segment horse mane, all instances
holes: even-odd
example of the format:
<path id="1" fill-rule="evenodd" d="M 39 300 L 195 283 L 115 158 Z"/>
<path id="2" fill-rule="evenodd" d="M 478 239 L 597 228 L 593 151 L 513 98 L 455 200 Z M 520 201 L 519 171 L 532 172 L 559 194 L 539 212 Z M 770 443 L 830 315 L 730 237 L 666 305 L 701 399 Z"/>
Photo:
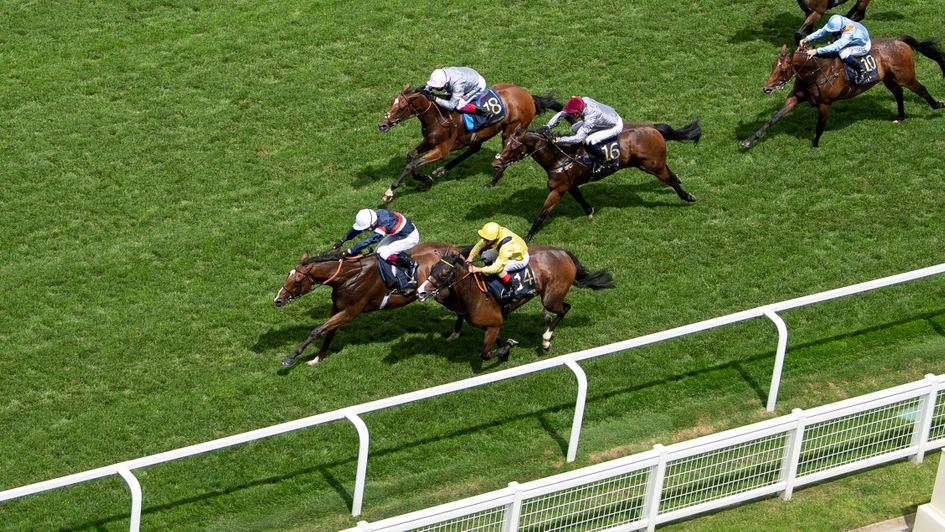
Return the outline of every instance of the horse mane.
<path id="1" fill-rule="evenodd" d="M 301 265 L 306 265 L 317 262 L 336 261 L 342 258 L 342 255 L 340 251 L 333 250 L 329 250 L 316 255 L 307 257 L 300 262 Z"/>

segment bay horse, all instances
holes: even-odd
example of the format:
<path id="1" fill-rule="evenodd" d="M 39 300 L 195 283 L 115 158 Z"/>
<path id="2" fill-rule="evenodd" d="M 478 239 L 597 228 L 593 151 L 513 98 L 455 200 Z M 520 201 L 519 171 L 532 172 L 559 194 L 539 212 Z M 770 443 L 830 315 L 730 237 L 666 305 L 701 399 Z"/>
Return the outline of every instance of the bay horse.
<path id="1" fill-rule="evenodd" d="M 795 42 L 798 42 L 809 34 L 812 28 L 827 10 L 847 2 L 847 0 L 797 0 L 798 4 L 805 14 L 805 19 L 800 28 L 796 31 L 794 36 Z M 870 0 L 856 0 L 854 4 L 845 16 L 855 21 L 861 21 L 865 16 L 865 11 Z"/>
<path id="2" fill-rule="evenodd" d="M 819 115 L 812 146 L 817 147 L 824 129 L 831 105 L 838 100 L 851 98 L 868 90 L 881 80 L 896 99 L 898 110 L 896 124 L 904 119 L 903 86 L 922 97 L 934 109 L 941 109 L 945 104 L 934 99 L 923 85 L 916 80 L 913 49 L 938 63 L 945 78 L 945 55 L 936 43 L 937 38 L 928 38 L 921 42 L 908 35 L 896 38 L 873 39 L 871 53 L 876 58 L 878 77 L 877 82 L 852 87 L 845 73 L 843 64 L 839 57 L 823 58 L 816 57 L 808 58 L 804 50 L 788 51 L 786 45 L 781 46 L 779 55 L 773 62 L 771 74 L 763 86 L 763 93 L 770 94 L 794 78 L 794 86 L 780 109 L 760 128 L 741 143 L 743 148 L 750 148 L 770 127 L 802 101 L 806 101 L 818 109 Z"/>
<path id="3" fill-rule="evenodd" d="M 469 274 L 463 256 L 468 253 L 468 248 L 450 248 L 432 268 L 425 281 L 418 287 L 417 292 L 421 302 L 433 297 L 444 306 L 458 315 L 450 340 L 457 338 L 464 321 L 484 330 L 481 358 L 488 361 L 497 356 L 504 360 L 508 359 L 510 350 L 519 343 L 512 339 L 502 340 L 499 337 L 504 320 L 508 313 L 524 304 L 535 296 L 529 296 L 515 302 L 509 307 L 500 306 L 493 297 L 487 294 L 480 274 Z M 551 339 L 557 326 L 572 307 L 564 299 L 572 285 L 597 290 L 615 287 L 612 276 L 606 269 L 590 272 L 569 252 L 563 249 L 549 246 L 529 246 L 529 264 L 535 276 L 535 288 L 540 297 L 544 311 L 553 315 L 542 338 L 542 348 L 547 351 L 551 346 Z M 502 345 L 493 351 L 496 340 Z"/>
<path id="4" fill-rule="evenodd" d="M 409 173 L 416 179 L 428 185 L 432 183 L 432 178 L 419 173 L 418 169 L 423 166 L 446 158 L 449 152 L 465 147 L 465 151 L 433 172 L 432 177 L 440 177 L 466 159 L 480 150 L 482 143 L 501 132 L 503 144 L 514 129 L 528 127 L 535 116 L 549 109 L 560 111 L 562 106 L 552 95 L 536 96 L 511 83 L 500 83 L 491 86 L 498 94 L 506 106 L 506 115 L 496 123 L 471 133 L 466 131 L 460 112 L 445 110 L 435 103 L 433 93 L 411 88 L 408 83 L 392 100 L 388 110 L 378 124 L 379 131 L 385 132 L 410 117 L 417 116 L 421 124 L 422 141 L 407 154 L 407 165 L 383 195 L 384 202 L 390 202 L 405 176 Z"/>
<path id="5" fill-rule="evenodd" d="M 524 240 L 529 242 L 548 215 L 565 193 L 569 193 L 581 205 L 588 217 L 593 217 L 594 209 L 583 196 L 578 187 L 592 180 L 592 167 L 583 161 L 581 154 L 585 148 L 579 145 L 562 146 L 554 143 L 552 134 L 547 127 L 532 131 L 521 129 L 514 131 L 502 151 L 496 156 L 492 166 L 503 169 L 513 163 L 530 156 L 545 169 L 548 178 L 547 185 L 549 192 L 542 207 L 537 214 Z M 687 202 L 695 202 L 695 197 L 683 189 L 679 177 L 669 169 L 666 163 L 666 141 L 698 141 L 701 136 L 701 128 L 697 119 L 677 130 L 666 124 L 634 123 L 626 124 L 619 136 L 620 147 L 619 168 L 635 167 L 656 177 L 673 188 L 679 197 Z M 501 174 L 497 174 L 490 185 L 494 186 Z"/>
<path id="6" fill-rule="evenodd" d="M 351 321 L 361 313 L 398 308 L 415 301 L 417 297 L 415 293 L 407 296 L 394 292 L 385 303 L 387 288 L 378 271 L 378 257 L 374 255 L 345 258 L 338 252 L 328 252 L 315 256 L 303 255 L 298 265 L 289 272 L 285 281 L 273 300 L 276 307 L 281 307 L 322 285 L 330 286 L 332 302 L 330 316 L 326 321 L 311 331 L 307 339 L 282 361 L 283 366 L 291 366 L 307 346 L 324 334 L 324 339 L 321 349 L 308 364 L 313 365 L 323 359 L 338 327 Z M 426 242 L 420 243 L 409 251 L 410 255 L 417 263 L 416 276 L 419 283 L 426 278 L 432 265 L 442 258 L 449 245 L 440 243 Z"/>

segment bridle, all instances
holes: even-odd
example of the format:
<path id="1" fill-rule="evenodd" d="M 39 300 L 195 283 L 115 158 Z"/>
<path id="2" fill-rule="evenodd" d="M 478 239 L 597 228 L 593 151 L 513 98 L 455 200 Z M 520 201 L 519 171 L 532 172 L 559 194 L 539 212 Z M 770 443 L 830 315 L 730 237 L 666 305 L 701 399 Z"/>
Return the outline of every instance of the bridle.
<path id="1" fill-rule="evenodd" d="M 513 164 L 544 150 L 553 145 L 565 158 L 567 161 L 549 170 L 550 171 L 556 171 L 566 166 L 570 163 L 577 163 L 583 166 L 588 166 L 579 160 L 574 158 L 563 150 L 549 138 L 540 132 L 532 131 L 527 131 L 524 135 L 535 134 L 541 135 L 544 141 L 544 144 L 529 151 L 527 150 L 522 156 L 503 164 L 506 166 Z M 524 144 L 524 142 L 515 138 L 514 135 L 507 140 L 512 149 L 516 149 L 520 146 Z M 498 161 L 501 153 L 495 157 Z"/>
<path id="2" fill-rule="evenodd" d="M 336 277 L 340 273 L 344 259 L 339 257 L 338 262 L 338 267 L 334 273 L 323 281 L 318 283 L 317 279 L 308 271 L 303 271 L 296 269 L 295 271 L 303 274 L 304 278 L 309 280 L 315 288 L 326 285 Z M 282 288 L 288 295 L 287 303 L 301 296 L 303 292 L 301 288 L 295 293 L 288 288 L 287 284 L 284 283 Z"/>
<path id="3" fill-rule="evenodd" d="M 404 101 L 403 105 L 399 106 L 397 110 L 399 115 L 398 118 L 392 120 L 390 111 L 384 114 L 384 119 L 388 121 L 391 126 L 396 126 L 411 116 L 420 116 L 427 113 L 433 106 L 438 114 L 438 123 L 444 127 L 454 125 L 451 120 L 445 117 L 441 109 L 436 105 L 434 101 L 425 97 L 423 98 L 427 105 L 422 111 L 419 107 L 414 105 L 409 96 L 418 93 L 412 93 L 408 94 L 405 90 L 401 90 L 400 95 Z M 400 112 L 406 108 L 410 109 L 411 113 L 407 114 Z"/>
<path id="4" fill-rule="evenodd" d="M 805 60 L 799 67 L 795 65 L 792 59 L 797 53 L 796 51 L 790 53 L 786 52 L 779 58 L 779 67 L 786 58 L 788 64 L 793 71 L 788 77 L 778 83 L 774 88 L 774 90 L 778 90 L 782 88 L 792 79 L 796 77 L 800 80 L 802 79 L 799 75 L 805 68 L 812 59 L 817 69 L 815 72 L 820 72 L 822 69 L 819 61 L 816 60 L 816 56 L 812 57 L 805 56 Z M 786 70 L 786 67 L 781 66 L 781 71 Z"/>
<path id="5" fill-rule="evenodd" d="M 455 274 L 457 268 L 455 263 L 448 261 L 440 257 L 439 262 L 444 264 L 450 268 L 450 273 L 445 284 L 443 286 L 439 286 L 434 276 L 432 270 L 430 274 L 427 278 L 427 281 L 434 287 L 429 293 L 429 297 L 437 298 L 440 292 L 449 289 L 456 284 L 472 274 L 467 271 L 465 275 L 458 279 Z"/>

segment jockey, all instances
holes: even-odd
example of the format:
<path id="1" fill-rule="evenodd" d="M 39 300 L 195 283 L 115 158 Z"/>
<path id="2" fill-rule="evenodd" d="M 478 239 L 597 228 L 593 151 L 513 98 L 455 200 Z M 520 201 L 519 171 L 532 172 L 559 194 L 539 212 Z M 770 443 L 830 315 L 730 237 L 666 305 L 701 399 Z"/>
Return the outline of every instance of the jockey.
<path id="1" fill-rule="evenodd" d="M 501 303 L 510 299 L 513 294 L 508 285 L 511 279 L 510 273 L 523 269 L 528 265 L 529 257 L 527 246 L 523 239 L 508 229 L 494 222 L 488 222 L 477 232 L 481 238 L 471 250 L 465 259 L 470 273 L 481 273 L 491 275 L 502 284 L 498 286 L 499 299 Z M 496 256 L 491 264 L 481 268 L 470 263 L 477 256 L 484 250 L 495 250 Z"/>
<path id="2" fill-rule="evenodd" d="M 803 48 L 811 42 L 819 39 L 830 33 L 837 39 L 825 46 L 807 51 L 807 55 L 810 59 L 816 55 L 825 55 L 837 52 L 846 65 L 852 68 L 858 79 L 862 74 L 860 65 L 856 58 L 868 54 L 871 48 L 871 42 L 868 30 L 860 23 L 838 14 L 834 14 L 829 19 L 826 25 L 799 42 L 799 46 Z M 855 80 L 850 81 L 856 84 Z"/>
<path id="3" fill-rule="evenodd" d="M 344 256 L 350 256 L 355 255 L 368 246 L 379 241 L 375 251 L 378 256 L 390 264 L 397 266 L 405 272 L 409 280 L 415 274 L 416 264 L 407 252 L 419 243 L 419 232 L 411 221 L 405 216 L 398 212 L 384 209 L 361 209 L 356 215 L 354 224 L 340 240 L 333 245 L 331 249 L 340 249 L 344 243 L 366 230 L 373 230 L 372 234 L 345 251 Z M 388 280 L 388 289 L 394 289 L 395 280 Z M 399 286 L 402 293 L 406 295 L 411 291 Z"/>
<path id="4" fill-rule="evenodd" d="M 594 148 L 588 151 L 594 154 L 594 165 L 592 173 L 599 174 L 611 170 L 614 165 L 619 165 L 619 159 L 615 159 L 608 162 L 603 162 L 603 156 L 596 147 L 598 143 L 618 135 L 623 129 L 623 120 L 613 108 L 598 102 L 590 97 L 584 97 L 574 96 L 567 101 L 562 111 L 553 116 L 547 124 L 549 128 L 555 127 L 561 118 L 566 116 L 572 119 L 581 119 L 572 125 L 572 130 L 575 134 L 571 136 L 554 138 L 554 142 L 558 144 L 574 144 L 583 142 L 587 147 Z"/>
<path id="5" fill-rule="evenodd" d="M 471 113 L 479 110 L 472 100 L 479 94 L 487 88 L 486 80 L 476 71 L 469 67 L 445 67 L 434 70 L 422 89 L 445 90 L 449 99 L 436 97 L 435 102 L 441 107 L 447 110 L 457 110 L 462 112 Z"/>

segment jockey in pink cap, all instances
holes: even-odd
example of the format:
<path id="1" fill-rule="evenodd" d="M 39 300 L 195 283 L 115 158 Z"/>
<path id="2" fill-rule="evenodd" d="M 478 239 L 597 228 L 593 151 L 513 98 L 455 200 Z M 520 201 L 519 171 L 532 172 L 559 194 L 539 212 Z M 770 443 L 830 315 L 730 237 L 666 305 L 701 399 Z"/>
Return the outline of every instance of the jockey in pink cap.
<path id="1" fill-rule="evenodd" d="M 589 151 L 594 153 L 595 157 L 593 173 L 597 174 L 609 169 L 607 165 L 599 160 L 598 150 L 594 147 L 599 143 L 616 136 L 623 130 L 623 120 L 613 108 L 603 104 L 589 97 L 574 96 L 567 101 L 563 109 L 549 120 L 547 127 L 552 128 L 556 126 L 562 117 L 579 120 L 572 124 L 574 135 L 556 138 L 555 142 L 559 144 L 575 144 L 583 142 L 586 146 L 595 148 Z"/>
<path id="2" fill-rule="evenodd" d="M 457 110 L 470 113 L 478 110 L 475 104 L 471 103 L 477 95 L 486 89 L 487 85 L 485 79 L 476 71 L 469 67 L 445 67 L 434 70 L 421 90 L 443 90 L 449 98 L 436 97 L 435 102 L 441 107 L 448 110 Z"/>

